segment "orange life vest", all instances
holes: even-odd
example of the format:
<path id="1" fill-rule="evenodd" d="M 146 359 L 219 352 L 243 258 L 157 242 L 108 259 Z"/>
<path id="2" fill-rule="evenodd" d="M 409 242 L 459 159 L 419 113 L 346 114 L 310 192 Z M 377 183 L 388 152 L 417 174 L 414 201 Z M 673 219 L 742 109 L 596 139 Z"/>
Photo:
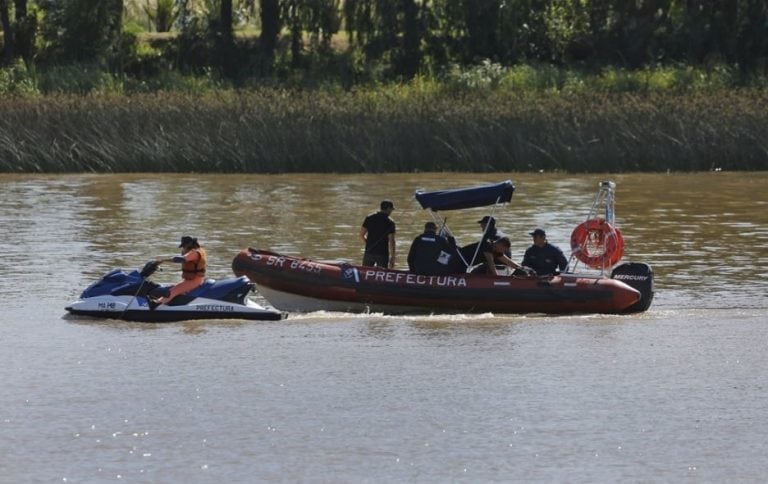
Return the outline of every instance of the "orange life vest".
<path id="1" fill-rule="evenodd" d="M 206 271 L 207 263 L 207 257 L 204 249 L 200 248 L 195 249 L 190 250 L 198 253 L 197 259 L 193 261 L 189 261 L 182 263 L 182 278 L 186 280 L 191 280 L 204 275 Z"/>

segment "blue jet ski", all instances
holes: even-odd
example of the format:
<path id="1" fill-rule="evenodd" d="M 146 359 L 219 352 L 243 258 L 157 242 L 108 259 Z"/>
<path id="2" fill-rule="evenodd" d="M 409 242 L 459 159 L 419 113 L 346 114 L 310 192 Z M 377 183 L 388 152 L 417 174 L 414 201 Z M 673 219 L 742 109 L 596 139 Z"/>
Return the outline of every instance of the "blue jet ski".
<path id="1" fill-rule="evenodd" d="M 148 280 L 158 267 L 154 261 L 150 261 L 139 271 L 126 272 L 120 269 L 113 270 L 81 292 L 80 299 L 68 305 L 65 309 L 75 315 L 143 322 L 170 322 L 207 319 L 278 320 L 284 318 L 284 313 L 255 303 L 248 298 L 249 293 L 254 290 L 254 286 L 246 276 L 215 281 L 209 278 L 199 287 L 185 295 L 178 296 L 167 304 L 156 304 L 153 299 L 168 294 L 170 285 L 161 285 Z"/>

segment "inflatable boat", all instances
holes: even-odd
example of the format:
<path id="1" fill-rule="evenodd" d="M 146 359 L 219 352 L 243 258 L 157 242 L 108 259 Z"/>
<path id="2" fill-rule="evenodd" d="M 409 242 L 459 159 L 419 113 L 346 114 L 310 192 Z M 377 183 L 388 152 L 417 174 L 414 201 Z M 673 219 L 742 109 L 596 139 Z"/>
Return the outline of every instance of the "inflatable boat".
<path id="1" fill-rule="evenodd" d="M 599 272 L 571 272 L 542 276 L 522 274 L 494 275 L 471 273 L 475 260 L 464 261 L 466 270 L 449 274 L 429 275 L 400 270 L 354 265 L 344 262 L 319 261 L 252 248 L 242 250 L 233 260 L 232 269 L 236 276 L 246 276 L 257 285 L 259 293 L 279 310 L 300 312 L 323 311 L 402 313 L 549 313 L 553 314 L 598 313 L 624 314 L 648 310 L 653 298 L 653 274 L 649 264 L 628 262 L 616 265 L 623 255 L 623 238 L 613 223 L 613 183 L 603 182 L 588 219 L 575 229 L 571 239 L 572 256 L 568 266 L 575 268 L 580 264 Z M 514 188 L 511 180 L 499 184 L 435 192 L 416 192 L 416 199 L 434 214 L 441 211 L 500 204 L 510 201 Z M 606 205 L 606 218 L 596 217 L 596 207 Z M 435 217 L 446 233 L 445 221 Z"/>
<path id="2" fill-rule="evenodd" d="M 337 263 L 321 262 L 249 248 L 240 252 L 233 260 L 233 270 L 236 275 L 244 275 L 256 283 L 259 293 L 271 304 L 280 310 L 292 312 L 332 311 L 351 312 L 380 312 L 388 314 L 415 313 L 476 313 L 480 312 L 515 313 L 622 313 L 639 311 L 643 308 L 641 291 L 631 285 L 648 274 L 649 268 L 643 264 L 629 264 L 617 267 L 613 277 L 570 274 L 562 274 L 550 277 L 524 276 L 494 276 L 483 274 L 460 273 L 444 275 L 421 275 L 404 271 Z"/>

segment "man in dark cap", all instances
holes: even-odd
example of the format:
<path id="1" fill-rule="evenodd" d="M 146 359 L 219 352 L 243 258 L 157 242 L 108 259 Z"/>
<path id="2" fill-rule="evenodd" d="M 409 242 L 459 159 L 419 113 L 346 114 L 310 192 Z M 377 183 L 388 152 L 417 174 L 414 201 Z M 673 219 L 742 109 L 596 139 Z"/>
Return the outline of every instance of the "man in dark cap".
<path id="1" fill-rule="evenodd" d="M 542 228 L 537 228 L 528 234 L 533 237 L 533 245 L 526 250 L 522 263 L 522 265 L 531 268 L 539 275 L 551 275 L 557 273 L 558 269 L 562 272 L 566 270 L 568 262 L 563 253 L 559 248 L 547 242 L 546 233 Z"/>
<path id="2" fill-rule="evenodd" d="M 465 246 L 461 248 L 462 257 L 471 265 L 483 261 L 483 253 L 492 252 L 492 242 L 507 236 L 496 227 L 496 219 L 491 216 L 484 216 L 476 223 L 480 224 L 483 232 L 480 242 L 476 242 Z M 505 252 L 506 257 L 511 258 L 511 249 Z"/>
<path id="3" fill-rule="evenodd" d="M 415 238 L 410 246 L 409 253 L 407 258 L 409 270 L 417 274 L 428 275 L 440 275 L 452 272 L 452 268 L 455 250 L 445 237 L 437 234 L 437 225 L 433 222 L 425 222 L 424 233 Z"/>
<path id="4" fill-rule="evenodd" d="M 493 275 L 499 275 L 499 268 L 509 267 L 512 270 L 519 270 L 526 274 L 531 274 L 533 271 L 514 262 L 510 258 L 507 254 L 511 252 L 511 243 L 508 237 L 504 236 L 496 239 L 484 247 L 485 251 L 483 254 L 482 264 L 474 269 L 472 273 L 485 273 Z"/>
<path id="5" fill-rule="evenodd" d="M 483 239 L 492 241 L 500 238 L 506 235 L 496 227 L 496 219 L 491 216 L 484 216 L 477 222 L 480 224 L 484 234 Z"/>
<path id="6" fill-rule="evenodd" d="M 379 211 L 368 215 L 363 222 L 360 232 L 360 237 L 363 241 L 365 245 L 365 250 L 363 258 L 363 265 L 368 266 L 376 266 L 388 268 L 393 268 L 395 261 L 395 238 L 396 226 L 393 220 L 390 216 L 394 209 L 393 201 L 385 200 L 381 202 Z"/>
<path id="7" fill-rule="evenodd" d="M 185 294 L 198 287 L 204 282 L 207 263 L 207 256 L 205 251 L 200 245 L 196 238 L 189 236 L 183 236 L 180 243 L 181 255 L 170 258 L 156 260 L 157 265 L 168 262 L 180 263 L 182 271 L 182 281 L 170 288 L 169 294 L 156 301 L 161 304 L 167 304 L 174 298 L 179 295 Z"/>

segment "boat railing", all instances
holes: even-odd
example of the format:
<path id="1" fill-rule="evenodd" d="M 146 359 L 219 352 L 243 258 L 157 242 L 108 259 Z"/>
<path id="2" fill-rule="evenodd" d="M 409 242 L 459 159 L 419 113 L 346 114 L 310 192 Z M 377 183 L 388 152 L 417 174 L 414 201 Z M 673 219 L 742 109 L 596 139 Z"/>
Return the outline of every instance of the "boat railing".
<path id="1" fill-rule="evenodd" d="M 602 209 L 604 215 L 604 220 L 614 227 L 615 226 L 614 194 L 616 186 L 615 182 L 611 181 L 601 181 L 598 185 L 598 190 L 588 214 L 585 220 L 597 219 Z M 579 260 L 576 256 L 576 251 L 571 253 L 568 263 L 568 270 L 572 273 L 578 266 Z M 603 267 L 598 269 L 601 276 L 605 276 L 606 271 L 611 269 L 611 267 Z"/>

